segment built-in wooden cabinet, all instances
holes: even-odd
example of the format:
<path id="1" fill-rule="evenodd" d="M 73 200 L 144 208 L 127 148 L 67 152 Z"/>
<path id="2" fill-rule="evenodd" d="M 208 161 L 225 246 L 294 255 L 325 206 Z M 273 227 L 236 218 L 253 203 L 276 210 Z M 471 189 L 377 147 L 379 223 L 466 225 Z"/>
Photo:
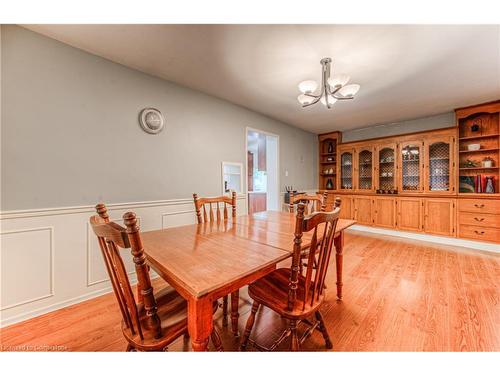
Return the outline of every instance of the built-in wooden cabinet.
<path id="1" fill-rule="evenodd" d="M 370 225 L 373 223 L 372 218 L 372 196 L 354 196 L 354 220 L 356 220 L 358 224 L 365 225 Z"/>
<path id="2" fill-rule="evenodd" d="M 500 242 L 500 200 L 488 198 L 467 199 L 456 197 L 434 196 L 428 197 L 423 194 L 411 196 L 407 195 L 403 196 L 378 195 L 372 193 L 365 195 L 357 193 L 351 195 L 343 194 L 329 194 L 327 209 L 331 211 L 336 196 L 341 198 L 341 218 L 356 220 L 361 225 L 415 232 L 422 232 L 427 234 L 494 242 Z"/>
<path id="3" fill-rule="evenodd" d="M 374 197 L 373 200 L 372 221 L 375 226 L 389 228 L 391 229 L 396 228 L 397 220 L 396 198 L 390 197 L 380 196 L 382 197 Z"/>
<path id="4" fill-rule="evenodd" d="M 396 190 L 398 186 L 397 181 L 397 143 L 386 143 L 375 146 L 374 184 L 375 190 L 392 191 Z"/>
<path id="5" fill-rule="evenodd" d="M 348 219 L 350 220 L 354 219 L 354 206 L 353 197 L 345 195 L 339 196 L 341 199 L 341 207 L 340 218 L 344 219 Z M 332 201 L 332 207 L 333 205 L 333 199 Z"/>
<path id="6" fill-rule="evenodd" d="M 363 146 L 355 149 L 355 167 L 354 171 L 355 189 L 361 192 L 369 192 L 373 191 L 374 183 L 374 161 L 373 148 L 370 146 Z"/>
<path id="7" fill-rule="evenodd" d="M 416 231 L 423 231 L 423 202 L 422 198 L 416 197 L 397 197 L 397 228 L 401 230 Z"/>
<path id="8" fill-rule="evenodd" d="M 411 141 L 404 141 L 399 144 L 399 152 L 398 163 L 400 167 L 399 170 L 399 189 L 401 192 L 412 193 L 422 192 L 423 188 L 423 141 L 413 140 Z"/>
<path id="9" fill-rule="evenodd" d="M 354 164 L 354 148 L 345 148 L 339 147 L 339 151 L 338 177 L 338 189 L 342 191 L 352 191 L 354 188 L 354 181 L 355 183 L 354 175 L 355 171 Z"/>
<path id="10" fill-rule="evenodd" d="M 455 111 L 458 133 L 458 144 L 457 177 L 458 181 L 457 188 L 459 194 L 475 196 L 475 194 L 489 192 L 492 188 L 495 194 L 500 194 L 500 100 L 497 101 L 458 109 Z"/>
<path id="11" fill-rule="evenodd" d="M 458 199 L 458 212 L 457 216 L 458 220 L 458 236 L 462 238 L 477 240 L 491 241 L 500 243 L 500 200 L 488 199 Z"/>
<path id="12" fill-rule="evenodd" d="M 462 108 L 456 110 L 456 126 L 388 137 L 337 144 L 336 159 L 336 187 L 332 193 L 342 198 L 341 217 L 356 220 L 359 224 L 446 236 L 500 242 L 500 100 L 493 102 Z M 324 135 L 320 135 L 320 157 L 324 151 Z M 324 191 L 325 179 L 320 172 L 320 189 Z M 330 210 L 333 205 L 333 195 L 331 199 Z"/>
<path id="13" fill-rule="evenodd" d="M 435 137 L 430 137 L 425 139 L 424 144 L 424 191 L 429 193 L 444 194 L 455 192 L 454 175 L 454 153 L 455 137 L 451 136 L 439 136 Z"/>
<path id="14" fill-rule="evenodd" d="M 455 174 L 456 142 L 456 129 L 450 128 L 437 131 L 395 137 L 378 141 L 362 141 L 338 146 L 339 160 L 337 171 L 337 183 L 339 191 L 352 191 L 360 193 L 378 192 L 383 194 L 406 193 L 410 194 L 429 193 L 441 195 L 456 194 Z"/>
<path id="15" fill-rule="evenodd" d="M 325 190 L 332 191 L 337 189 L 337 161 L 338 151 L 337 147 L 341 137 L 340 132 L 330 132 L 332 133 L 322 134 L 318 136 L 319 142 L 319 153 L 318 157 L 319 163 L 319 185 L 321 190 Z"/>
<path id="16" fill-rule="evenodd" d="M 455 199 L 443 198 L 438 198 L 436 199 L 431 198 L 427 199 L 424 199 L 424 233 L 447 236 L 455 236 L 455 219 L 456 215 L 455 208 Z"/>

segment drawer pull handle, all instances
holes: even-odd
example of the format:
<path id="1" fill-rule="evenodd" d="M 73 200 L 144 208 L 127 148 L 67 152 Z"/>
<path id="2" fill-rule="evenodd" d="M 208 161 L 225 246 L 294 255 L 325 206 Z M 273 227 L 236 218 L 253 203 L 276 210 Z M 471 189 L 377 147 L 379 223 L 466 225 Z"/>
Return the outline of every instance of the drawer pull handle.
<path id="1" fill-rule="evenodd" d="M 479 204 L 475 204 L 473 205 L 477 208 L 483 208 L 484 206 L 484 204 L 481 204 L 477 205 Z"/>
<path id="2" fill-rule="evenodd" d="M 480 231 L 474 230 L 475 233 L 479 235 L 483 235 L 484 233 L 484 231 Z"/>
<path id="3" fill-rule="evenodd" d="M 475 220 L 481 222 L 485 219 L 484 218 L 480 218 L 474 217 Z"/>

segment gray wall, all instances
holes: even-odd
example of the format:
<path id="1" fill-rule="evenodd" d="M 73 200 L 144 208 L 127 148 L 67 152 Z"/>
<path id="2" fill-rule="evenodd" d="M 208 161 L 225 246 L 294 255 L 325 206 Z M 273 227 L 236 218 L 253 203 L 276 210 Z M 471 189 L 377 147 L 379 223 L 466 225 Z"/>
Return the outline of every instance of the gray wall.
<path id="1" fill-rule="evenodd" d="M 452 112 L 432 116 L 386 124 L 374 125 L 367 127 L 342 132 L 342 142 L 348 142 L 374 138 L 397 135 L 408 133 L 430 130 L 442 128 L 451 127 L 455 125 L 455 114 Z"/>
<path id="2" fill-rule="evenodd" d="M 216 195 L 221 193 L 221 161 L 245 162 L 245 127 L 249 126 L 278 134 L 280 138 L 280 185 L 293 185 L 300 189 L 314 189 L 317 185 L 317 136 L 224 101 L 117 64 L 16 26 L 2 26 L 1 35 L 2 110 L 1 121 L 1 210 L 7 210 L 87 205 L 101 201 L 112 203 L 182 198 L 190 197 L 193 191 L 203 195 Z M 159 135 L 148 135 L 140 129 L 137 119 L 139 111 L 148 105 L 159 109 L 166 115 L 166 130 Z"/>

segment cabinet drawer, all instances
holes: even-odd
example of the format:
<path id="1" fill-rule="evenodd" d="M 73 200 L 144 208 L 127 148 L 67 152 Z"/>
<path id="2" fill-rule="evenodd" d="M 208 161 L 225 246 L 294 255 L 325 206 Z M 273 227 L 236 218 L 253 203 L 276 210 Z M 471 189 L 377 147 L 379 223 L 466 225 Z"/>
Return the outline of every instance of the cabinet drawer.
<path id="1" fill-rule="evenodd" d="M 459 236 L 462 238 L 467 238 L 488 241 L 496 242 L 500 242 L 500 229 L 494 228 L 483 227 L 479 226 L 465 225 L 459 224 Z"/>
<path id="2" fill-rule="evenodd" d="M 458 204 L 459 208 L 459 211 L 479 213 L 483 213 L 498 214 L 500 213 L 500 200 L 495 200 L 485 199 L 481 200 L 477 199 L 460 199 Z"/>
<path id="3" fill-rule="evenodd" d="M 459 224 L 486 227 L 500 228 L 500 215 L 496 215 L 479 213 L 475 213 L 459 212 Z"/>

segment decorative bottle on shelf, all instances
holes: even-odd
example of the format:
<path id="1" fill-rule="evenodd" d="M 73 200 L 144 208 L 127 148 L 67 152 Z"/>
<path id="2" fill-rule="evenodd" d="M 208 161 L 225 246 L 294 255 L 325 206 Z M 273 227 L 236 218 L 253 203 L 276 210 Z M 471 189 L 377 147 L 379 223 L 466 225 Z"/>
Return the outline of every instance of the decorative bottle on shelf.
<path id="1" fill-rule="evenodd" d="M 330 190 L 333 189 L 333 184 L 332 179 L 328 179 L 326 185 L 326 189 Z"/>
<path id="2" fill-rule="evenodd" d="M 332 154 L 334 150 L 333 147 L 333 143 L 330 142 L 328 145 L 328 147 L 327 152 L 331 154 L 331 152 Z"/>
<path id="3" fill-rule="evenodd" d="M 495 193 L 494 185 L 493 181 L 494 177 L 492 176 L 486 176 L 485 178 L 486 180 L 485 193 Z"/>

